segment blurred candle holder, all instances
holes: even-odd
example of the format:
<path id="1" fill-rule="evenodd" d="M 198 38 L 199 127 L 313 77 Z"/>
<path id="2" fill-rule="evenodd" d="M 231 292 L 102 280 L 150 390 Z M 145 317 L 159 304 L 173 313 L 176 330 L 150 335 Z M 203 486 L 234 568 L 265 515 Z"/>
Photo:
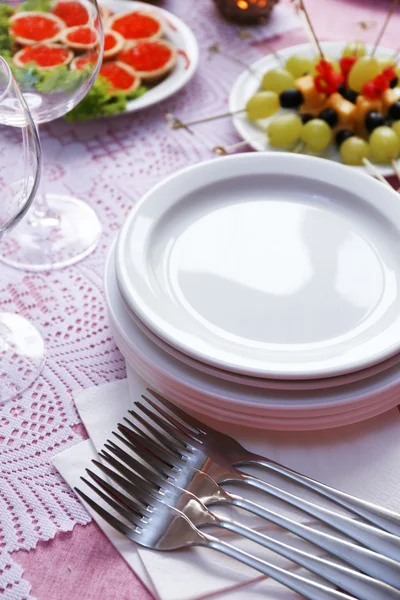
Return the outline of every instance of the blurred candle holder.
<path id="1" fill-rule="evenodd" d="M 217 7 L 224 17 L 230 20 L 243 23 L 248 23 L 261 24 L 267 21 L 274 6 L 279 0 L 214 0 Z"/>

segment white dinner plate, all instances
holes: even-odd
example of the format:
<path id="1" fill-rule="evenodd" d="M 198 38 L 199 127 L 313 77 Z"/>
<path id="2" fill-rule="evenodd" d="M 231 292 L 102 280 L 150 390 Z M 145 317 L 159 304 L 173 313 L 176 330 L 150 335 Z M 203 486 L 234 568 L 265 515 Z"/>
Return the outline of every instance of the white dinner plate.
<path id="1" fill-rule="evenodd" d="M 159 348 L 135 325 L 118 289 L 114 265 L 114 255 L 112 250 L 107 260 L 105 272 L 105 293 L 111 330 L 119 348 L 129 364 L 151 385 L 155 386 L 159 391 L 181 399 L 181 403 L 187 402 L 193 409 L 210 415 L 215 414 L 221 419 L 224 414 L 227 421 L 241 423 L 240 419 L 259 427 L 272 426 L 272 420 L 289 420 L 294 424 L 297 419 L 324 418 L 330 415 L 340 415 L 349 411 L 362 412 L 372 407 L 376 409 L 380 406 L 382 412 L 387 409 L 387 403 L 390 399 L 391 407 L 397 405 L 400 386 L 400 370 L 397 366 L 359 383 L 321 391 L 289 391 L 256 389 L 231 383 L 202 373 L 185 365 Z"/>
<path id="2" fill-rule="evenodd" d="M 200 416 L 211 425 L 215 422 L 231 423 L 235 425 L 267 430 L 306 431 L 334 428 L 359 422 L 376 416 L 398 405 L 399 399 L 399 391 L 395 388 L 377 399 L 357 405 L 349 404 L 350 408 L 341 406 L 333 409 L 329 406 L 327 412 L 320 415 L 307 411 L 300 413 L 295 409 L 288 411 L 281 416 L 275 416 L 274 411 L 268 412 L 261 416 L 252 414 L 251 409 L 244 413 L 230 409 L 224 409 L 216 399 L 210 404 L 194 394 L 178 381 L 170 383 L 165 374 L 156 372 L 147 361 L 140 360 L 139 355 L 132 354 L 132 347 L 138 341 L 129 326 L 125 328 L 123 332 L 120 328 L 121 322 L 114 319 L 116 311 L 109 306 L 110 326 L 114 339 L 127 362 L 148 385 L 185 409 Z M 116 283 L 111 291 L 106 281 L 106 291 L 108 299 L 112 299 L 118 289 Z M 133 334 L 130 343 L 126 346 L 126 334 Z M 152 357 L 153 362 L 160 358 Z M 121 306 L 124 306 L 121 298 Z M 141 347 L 140 341 L 137 347 Z"/>
<path id="3" fill-rule="evenodd" d="M 395 355 L 400 349 L 400 301 L 398 290 L 400 279 L 400 215 L 398 194 L 369 177 L 329 161 L 291 154 L 262 153 L 231 156 L 189 167 L 165 180 L 147 193 L 128 215 L 117 240 L 116 255 L 117 279 L 125 300 L 141 321 L 159 337 L 179 351 L 218 368 L 251 376 L 281 379 L 309 379 L 339 375 L 362 369 Z"/>
<path id="4" fill-rule="evenodd" d="M 236 81 L 231 91 L 229 101 L 229 111 L 235 112 L 243 109 L 251 96 L 258 91 L 262 74 L 271 69 L 284 65 L 287 59 L 296 54 L 301 54 L 311 58 L 315 56 L 315 51 L 311 44 L 307 43 L 282 49 L 276 52 L 277 56 L 269 54 L 251 65 L 251 69 L 244 71 Z M 237 115 L 233 117 L 234 126 L 242 139 L 248 142 L 249 146 L 258 151 L 285 151 L 270 146 L 265 131 L 268 124 L 273 117 L 255 122 L 248 120 L 245 115 Z M 326 54 L 339 59 L 347 42 L 321 42 L 322 49 Z M 341 158 L 336 146 L 332 144 L 321 156 L 341 163 Z M 384 175 L 389 175 L 393 173 L 392 165 L 375 164 L 376 168 Z M 378 46 L 377 55 L 388 56 L 393 56 L 393 50 Z M 353 171 L 365 171 L 365 167 L 352 166 Z M 367 45 L 367 49 L 371 50 L 372 46 Z M 281 62 L 276 59 L 278 55 Z"/>
<path id="5" fill-rule="evenodd" d="M 322 390 L 326 388 L 335 387 L 357 382 L 370 377 L 400 363 L 400 357 L 398 354 L 386 360 L 368 368 L 342 375 L 317 379 L 303 380 L 291 380 L 260 378 L 252 377 L 222 370 L 202 362 L 197 361 L 193 358 L 175 349 L 153 333 L 149 328 L 145 326 L 131 310 L 121 294 L 122 299 L 131 319 L 142 332 L 146 336 L 164 352 L 169 354 L 182 363 L 191 367 L 202 373 L 231 382 L 242 385 L 267 389 L 290 390 L 294 391 L 309 390 Z"/>
<path id="6" fill-rule="evenodd" d="M 177 48 L 178 54 L 177 64 L 174 70 L 162 81 L 147 91 L 143 96 L 129 101 L 124 114 L 137 111 L 161 102 L 174 94 L 188 83 L 197 69 L 199 58 L 199 49 L 197 41 L 191 29 L 179 18 L 167 10 L 138 1 L 132 0 L 128 2 L 124 0 L 103 0 L 99 3 L 108 7 L 115 13 L 126 13 L 138 10 L 152 13 L 161 18 L 165 25 L 165 38 Z"/>

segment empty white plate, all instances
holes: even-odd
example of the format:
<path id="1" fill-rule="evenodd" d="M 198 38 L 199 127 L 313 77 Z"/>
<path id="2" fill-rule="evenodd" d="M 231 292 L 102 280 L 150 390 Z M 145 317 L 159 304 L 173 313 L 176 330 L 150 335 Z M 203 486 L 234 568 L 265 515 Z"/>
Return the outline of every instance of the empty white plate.
<path id="1" fill-rule="evenodd" d="M 117 240 L 116 265 L 118 283 L 126 301 L 142 322 L 167 343 L 199 360 L 229 371 L 260 377 L 296 379 L 331 376 L 351 372 L 382 361 L 400 351 L 400 302 L 398 292 L 400 273 L 400 215 L 398 194 L 362 173 L 356 173 L 338 164 L 311 157 L 273 153 L 269 154 L 242 154 L 214 160 L 190 167 L 172 176 L 148 192 L 129 214 Z"/>
<path id="2" fill-rule="evenodd" d="M 111 331 L 118 346 L 128 363 L 149 385 L 186 409 L 196 412 L 210 419 L 261 429 L 291 430 L 310 430 L 336 427 L 364 420 L 384 412 L 397 405 L 399 381 L 398 368 L 362 384 L 360 389 L 355 386 L 343 387 L 332 394 L 322 391 L 318 394 L 277 394 L 266 391 L 261 394 L 250 389 L 246 392 L 244 386 L 232 386 L 225 382 L 217 383 L 215 379 L 195 371 L 180 363 L 164 352 L 157 346 L 135 325 L 118 289 L 115 273 L 113 252 L 111 252 L 106 264 L 105 281 L 105 290 L 110 322 Z"/>
<path id="3" fill-rule="evenodd" d="M 400 383 L 399 366 L 395 365 L 385 371 L 360 382 L 324 390 L 306 390 L 291 391 L 260 389 L 225 381 L 201 372 L 182 363 L 155 344 L 133 321 L 118 288 L 115 271 L 113 250 L 106 263 L 105 278 L 105 293 L 111 329 L 116 343 L 127 361 L 148 383 L 163 392 L 168 392 L 182 402 L 196 405 L 198 410 L 212 414 L 225 415 L 227 421 L 241 418 L 254 424 L 259 420 L 261 428 L 263 422 L 271 423 L 271 419 L 290 420 L 294 423 L 297 419 L 321 418 L 353 411 L 361 413 L 371 407 L 381 406 L 381 412 L 387 409 L 386 401 L 390 398 L 391 406 L 397 405 Z"/>
<path id="4" fill-rule="evenodd" d="M 256 388 L 298 391 L 307 390 L 319 390 L 351 384 L 371 377 L 391 367 L 400 363 L 400 356 L 397 354 L 386 360 L 364 369 L 333 377 L 296 380 L 292 379 L 273 379 L 253 377 L 223 370 L 195 359 L 181 352 L 168 344 L 156 335 L 138 319 L 137 315 L 131 311 L 121 294 L 122 299 L 131 319 L 144 335 L 164 352 L 170 355 L 182 363 L 182 368 L 186 365 L 199 371 L 202 375 L 206 374 L 230 382 Z M 114 266 L 114 255 L 111 259 Z M 111 275 L 113 282 L 116 276 Z M 117 285 L 116 279 L 113 285 Z"/>

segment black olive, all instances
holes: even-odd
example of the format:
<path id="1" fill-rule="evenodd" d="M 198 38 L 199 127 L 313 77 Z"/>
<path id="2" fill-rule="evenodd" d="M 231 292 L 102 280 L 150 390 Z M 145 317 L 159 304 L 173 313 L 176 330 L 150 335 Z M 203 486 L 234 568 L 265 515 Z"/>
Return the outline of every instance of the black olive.
<path id="1" fill-rule="evenodd" d="M 342 84 L 341 83 L 338 87 L 338 92 L 347 100 L 353 103 L 355 103 L 358 95 L 358 93 L 348 88 L 347 88 Z"/>
<path id="2" fill-rule="evenodd" d="M 350 89 L 347 89 L 346 91 L 346 95 L 345 97 L 346 99 L 354 104 L 356 103 L 357 98 L 359 94 L 356 92 Z"/>
<path id="3" fill-rule="evenodd" d="M 391 106 L 388 112 L 389 117 L 394 120 L 396 120 L 400 119 L 400 101 L 397 101 Z"/>
<path id="4" fill-rule="evenodd" d="M 332 108 L 327 108 L 325 109 L 319 113 L 318 117 L 323 120 L 331 126 L 332 128 L 336 126 L 338 122 L 338 115 L 336 111 Z"/>
<path id="5" fill-rule="evenodd" d="M 300 114 L 300 118 L 301 118 L 303 124 L 307 123 L 308 122 L 314 118 L 315 117 L 311 114 L 308 113 L 304 114 Z"/>
<path id="6" fill-rule="evenodd" d="M 390 86 L 391 88 L 395 88 L 398 85 L 399 81 L 398 77 L 396 77 L 390 81 Z"/>
<path id="7" fill-rule="evenodd" d="M 370 133 L 375 129 L 385 124 L 385 120 L 384 116 L 380 113 L 376 111 L 370 111 L 366 116 L 365 121 L 365 125 L 368 132 Z"/>
<path id="8" fill-rule="evenodd" d="M 280 103 L 283 108 L 296 108 L 304 102 L 303 94 L 297 89 L 293 88 L 294 89 L 288 89 L 280 93 Z"/>
<path id="9" fill-rule="evenodd" d="M 335 141 L 338 148 L 339 148 L 344 141 L 351 137 L 355 135 L 351 130 L 344 129 L 339 131 L 338 132 L 335 137 Z"/>

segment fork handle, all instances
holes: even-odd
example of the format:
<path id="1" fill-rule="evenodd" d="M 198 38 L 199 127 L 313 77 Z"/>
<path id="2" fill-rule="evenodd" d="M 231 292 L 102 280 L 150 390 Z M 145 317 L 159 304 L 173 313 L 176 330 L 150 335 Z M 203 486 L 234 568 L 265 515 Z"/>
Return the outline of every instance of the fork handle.
<path id="1" fill-rule="evenodd" d="M 281 465 L 273 461 L 267 460 L 262 456 L 246 452 L 246 459 L 235 462 L 235 466 L 257 465 L 279 474 L 309 489 L 360 516 L 382 529 L 397 536 L 400 536 L 400 514 L 399 514 L 336 489 L 329 486 Z"/>
<path id="2" fill-rule="evenodd" d="M 293 533 L 325 550 L 368 575 L 400 590 L 400 564 L 378 553 L 309 527 L 238 496 L 230 494 L 227 502 L 246 510 Z"/>
<path id="3" fill-rule="evenodd" d="M 346 567 L 322 558 L 314 556 L 274 539 L 271 537 L 243 526 L 233 521 L 223 519 L 219 519 L 216 524 L 226 529 L 251 540 L 289 559 L 328 581 L 350 593 L 360 600 L 382 600 L 392 598 L 400 598 L 400 592 L 382 582 L 367 576 L 357 571 L 354 571 Z"/>
<path id="4" fill-rule="evenodd" d="M 206 545 L 211 548 L 229 556 L 268 576 L 301 595 L 308 600 L 355 600 L 351 596 L 327 587 L 322 584 L 315 582 L 296 574 L 283 569 L 265 561 L 256 558 L 222 541 L 203 533 L 203 535 L 206 539 Z"/>
<path id="5" fill-rule="evenodd" d="M 241 482 L 282 500 L 327 524 L 365 546 L 394 560 L 400 561 L 400 537 L 394 535 L 365 523 L 356 520 L 336 513 L 331 510 L 327 509 L 286 491 L 256 477 L 242 474 L 238 483 Z"/>

